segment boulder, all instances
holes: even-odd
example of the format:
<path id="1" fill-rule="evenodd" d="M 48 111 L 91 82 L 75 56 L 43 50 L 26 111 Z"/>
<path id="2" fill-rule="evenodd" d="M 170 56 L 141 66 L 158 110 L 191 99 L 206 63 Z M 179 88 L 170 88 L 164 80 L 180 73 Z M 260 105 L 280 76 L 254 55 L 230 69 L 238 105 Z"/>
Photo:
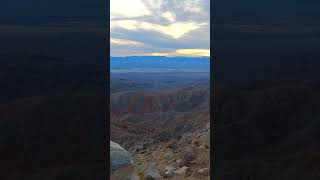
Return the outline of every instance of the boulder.
<path id="1" fill-rule="evenodd" d="M 169 178 L 167 177 L 171 177 L 175 174 L 174 173 L 173 171 L 177 169 L 172 166 L 166 166 L 165 168 L 165 172 L 163 174 L 165 175 L 162 177 Z"/>
<path id="2" fill-rule="evenodd" d="M 122 147 L 118 144 L 111 141 L 110 142 L 110 150 L 111 166 L 111 170 L 113 171 L 119 168 L 125 166 L 130 165 L 132 164 L 132 160 L 130 154 Z"/>
<path id="3" fill-rule="evenodd" d="M 165 169 L 165 171 L 172 171 L 176 170 L 176 168 L 172 166 L 166 166 Z"/>
<path id="4" fill-rule="evenodd" d="M 174 171 L 174 173 L 179 174 L 185 174 L 185 173 L 188 169 L 188 167 L 184 166 Z"/>
<path id="5" fill-rule="evenodd" d="M 200 168 L 197 172 L 200 174 L 204 175 L 208 175 L 209 173 L 209 168 L 202 168 L 201 170 Z"/>
<path id="6" fill-rule="evenodd" d="M 110 141 L 110 153 L 111 165 L 111 169 L 112 171 L 124 166 L 130 165 L 132 164 L 132 160 L 130 154 L 122 147 L 118 144 L 114 142 Z"/>
<path id="7" fill-rule="evenodd" d="M 127 180 L 131 176 L 133 171 L 132 160 L 130 154 L 122 147 L 118 144 L 111 141 L 110 142 L 110 154 L 111 162 L 110 160 L 111 166 L 111 174 L 110 179 L 113 180 Z"/>
<path id="8" fill-rule="evenodd" d="M 156 163 L 154 162 L 150 162 L 148 165 L 147 169 L 144 176 L 145 176 L 145 179 L 150 180 L 157 179 L 161 178 L 160 174 L 156 167 Z"/>
<path id="9" fill-rule="evenodd" d="M 172 172 L 167 171 L 169 172 L 165 171 L 167 172 L 162 172 L 161 175 L 163 178 L 168 178 L 173 177 L 174 173 L 171 171 Z"/>

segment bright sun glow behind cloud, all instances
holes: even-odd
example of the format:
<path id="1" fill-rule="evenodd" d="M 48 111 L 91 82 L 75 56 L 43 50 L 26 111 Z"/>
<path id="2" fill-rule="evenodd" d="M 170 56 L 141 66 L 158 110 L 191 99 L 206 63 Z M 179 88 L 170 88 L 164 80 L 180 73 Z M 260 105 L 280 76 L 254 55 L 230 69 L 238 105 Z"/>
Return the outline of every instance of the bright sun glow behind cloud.
<path id="1" fill-rule="evenodd" d="M 142 22 L 134 20 L 119 20 L 121 21 L 116 21 L 111 24 L 111 29 L 117 28 L 121 28 L 129 30 L 149 30 L 154 32 L 158 32 L 169 36 L 175 39 L 179 38 L 185 34 L 199 28 L 204 25 L 206 25 L 205 23 L 199 24 L 197 24 L 193 22 L 181 22 L 173 23 L 169 25 L 165 26 L 166 25 L 155 24 L 147 22 Z"/>
<path id="2" fill-rule="evenodd" d="M 162 12 L 161 16 L 166 19 L 170 22 L 174 22 L 175 20 L 175 15 L 172 13 L 168 11 L 167 11 L 163 13 Z"/>
<path id="3" fill-rule="evenodd" d="M 144 45 L 143 43 L 135 41 L 123 39 L 111 38 L 110 39 L 110 43 L 113 45 L 121 45 L 136 46 L 140 46 Z"/>
<path id="4" fill-rule="evenodd" d="M 177 49 L 177 50 L 173 52 L 161 53 L 147 53 L 143 55 L 150 56 L 181 56 L 192 56 L 209 57 L 210 55 L 210 50 L 208 49 Z"/>

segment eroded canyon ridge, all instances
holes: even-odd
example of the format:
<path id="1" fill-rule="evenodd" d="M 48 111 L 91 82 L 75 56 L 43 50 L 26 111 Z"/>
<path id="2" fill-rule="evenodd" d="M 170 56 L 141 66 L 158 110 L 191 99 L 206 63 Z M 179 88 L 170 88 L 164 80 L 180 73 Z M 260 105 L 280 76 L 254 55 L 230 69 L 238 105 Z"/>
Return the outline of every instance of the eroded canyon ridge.
<path id="1" fill-rule="evenodd" d="M 131 167 L 125 168 L 112 169 L 112 178 L 115 179 L 127 178 L 138 179 L 148 178 L 153 179 L 162 179 L 166 178 L 173 179 L 209 179 L 210 133 L 210 109 L 209 104 L 210 90 L 209 75 L 210 65 L 209 58 L 179 58 L 157 57 L 128 57 L 124 58 L 112 58 L 111 62 L 110 107 L 110 113 L 111 119 L 110 126 L 111 130 L 110 135 L 111 143 L 113 147 L 112 151 L 117 151 L 122 153 L 117 157 L 111 153 L 111 158 L 114 164 L 123 164 Z M 126 158 L 131 160 L 126 162 Z"/>

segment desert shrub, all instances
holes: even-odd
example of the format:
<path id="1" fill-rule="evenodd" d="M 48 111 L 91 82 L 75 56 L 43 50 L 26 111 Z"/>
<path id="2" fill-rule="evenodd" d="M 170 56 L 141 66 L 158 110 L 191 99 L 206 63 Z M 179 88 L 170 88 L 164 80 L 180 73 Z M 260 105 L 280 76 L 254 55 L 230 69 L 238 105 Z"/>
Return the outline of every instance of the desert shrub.
<path id="1" fill-rule="evenodd" d="M 181 146 L 185 146 L 191 143 L 192 139 L 190 136 L 191 135 L 187 135 L 185 134 L 181 137 L 180 142 L 180 144 Z"/>
<path id="2" fill-rule="evenodd" d="M 184 149 L 186 150 L 182 152 L 181 157 L 182 161 L 181 166 L 187 165 L 188 164 L 192 161 L 195 160 L 196 156 L 196 153 L 194 148 L 189 146 Z"/>
<path id="3" fill-rule="evenodd" d="M 139 180 L 144 180 L 144 174 L 141 172 L 138 173 Z"/>
<path id="4" fill-rule="evenodd" d="M 166 148 L 176 149 L 177 147 L 177 140 L 175 139 L 170 139 L 165 145 Z"/>
<path id="5" fill-rule="evenodd" d="M 209 145 L 207 144 L 205 144 L 205 149 L 209 149 Z"/>
<path id="6" fill-rule="evenodd" d="M 201 145 L 201 141 L 197 140 L 194 140 L 193 144 L 196 146 L 200 146 Z"/>

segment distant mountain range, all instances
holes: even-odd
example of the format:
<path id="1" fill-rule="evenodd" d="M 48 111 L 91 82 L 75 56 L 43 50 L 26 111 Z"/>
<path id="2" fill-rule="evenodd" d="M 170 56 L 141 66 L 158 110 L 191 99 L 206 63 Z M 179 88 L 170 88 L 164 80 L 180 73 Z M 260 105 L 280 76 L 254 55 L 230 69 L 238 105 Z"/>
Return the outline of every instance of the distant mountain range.
<path id="1" fill-rule="evenodd" d="M 210 58 L 206 57 L 176 57 L 154 56 L 130 56 L 128 57 L 111 57 L 110 67 L 111 73 L 116 72 L 177 72 L 175 71 L 184 72 L 210 72 Z"/>

